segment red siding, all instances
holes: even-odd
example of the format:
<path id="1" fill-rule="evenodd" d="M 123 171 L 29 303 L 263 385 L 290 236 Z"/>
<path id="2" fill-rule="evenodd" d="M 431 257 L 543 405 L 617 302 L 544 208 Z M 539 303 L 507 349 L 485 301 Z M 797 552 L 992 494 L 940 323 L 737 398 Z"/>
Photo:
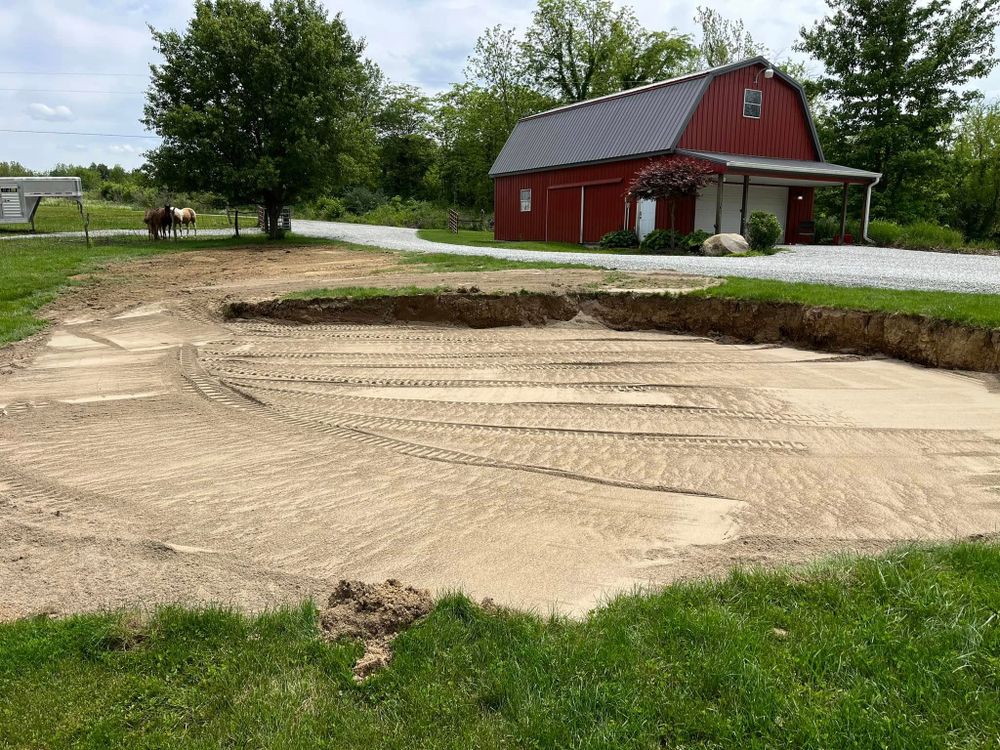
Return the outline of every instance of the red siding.
<path id="1" fill-rule="evenodd" d="M 580 186 L 585 188 L 584 243 L 597 242 L 605 233 L 623 228 L 625 224 L 625 199 L 628 187 L 636 171 L 652 159 L 643 158 L 495 178 L 495 238 L 504 241 L 546 241 L 580 242 Z M 679 204 L 676 217 L 678 230 L 688 232 L 693 228 L 694 199 Z M 526 188 L 532 189 L 531 212 L 520 212 L 519 191 Z M 657 209 L 656 226 L 661 229 L 669 226 L 669 215 L 664 204 Z M 628 225 L 634 229 L 636 216 L 635 203 L 631 202 Z"/>
<path id="2" fill-rule="evenodd" d="M 765 79 L 762 73 L 754 85 L 754 77 L 763 67 L 758 65 L 736 70 L 717 77 L 711 82 L 678 144 L 679 148 L 717 152 L 807 160 L 818 160 L 807 117 L 799 93 L 794 87 L 777 77 Z M 762 109 L 760 119 L 743 117 L 744 91 L 747 87 L 762 90 Z"/>
<path id="3" fill-rule="evenodd" d="M 678 199 L 674 219 L 676 231 L 687 234 L 693 231 L 695 216 L 695 197 Z M 670 201 L 660 200 L 657 204 L 656 218 L 655 223 L 656 228 L 670 228 Z"/>
<path id="4" fill-rule="evenodd" d="M 808 235 L 800 235 L 798 232 L 801 222 L 813 220 L 813 212 L 815 189 L 810 187 L 790 187 L 789 191 L 785 240 L 786 244 L 799 244 L 812 242 L 815 237 Z"/>
<path id="5" fill-rule="evenodd" d="M 579 186 L 549 190 L 547 197 L 547 207 L 549 218 L 545 240 L 555 242 L 566 242 L 575 243 L 579 242 L 580 232 L 580 206 L 581 192 Z"/>

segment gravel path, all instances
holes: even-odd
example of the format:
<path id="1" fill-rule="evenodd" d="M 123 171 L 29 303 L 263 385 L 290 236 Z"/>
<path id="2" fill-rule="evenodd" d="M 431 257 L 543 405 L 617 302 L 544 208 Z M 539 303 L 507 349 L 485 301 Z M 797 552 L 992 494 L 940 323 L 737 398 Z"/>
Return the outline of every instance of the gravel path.
<path id="1" fill-rule="evenodd" d="M 585 252 L 546 252 L 451 245 L 419 239 L 414 229 L 316 221 L 294 220 L 293 230 L 297 233 L 402 251 L 441 252 L 469 255 L 485 255 L 513 260 L 542 260 L 569 263 L 580 263 L 627 271 L 667 270 L 714 276 L 736 276 L 796 282 L 826 283 L 844 286 L 866 286 L 896 289 L 939 290 L 1000 294 L 1000 257 L 912 251 L 890 248 L 815 246 L 799 246 L 772 256 L 737 258 L 722 258 L 600 254 Z"/>

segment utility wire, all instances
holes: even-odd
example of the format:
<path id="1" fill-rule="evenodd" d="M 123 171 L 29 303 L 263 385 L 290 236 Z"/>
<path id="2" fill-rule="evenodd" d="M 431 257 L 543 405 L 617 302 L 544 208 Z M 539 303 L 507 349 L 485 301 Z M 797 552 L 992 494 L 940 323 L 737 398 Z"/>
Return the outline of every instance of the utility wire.
<path id="1" fill-rule="evenodd" d="M 57 89 L 9 88 L 0 88 L 0 92 L 46 93 L 73 94 L 108 94 L 133 95 L 141 95 L 146 92 L 132 91 L 117 91 L 95 90 Z"/>
<path id="2" fill-rule="evenodd" d="M 29 134 L 64 135 L 80 136 L 99 137 L 124 138 L 151 139 L 158 139 L 160 136 L 148 135 L 122 134 L 106 133 L 96 133 L 65 131 L 33 130 L 10 129 L 0 128 L 0 132 L 8 133 Z"/>
<path id="3" fill-rule="evenodd" d="M 29 75 L 66 76 L 89 77 L 101 76 L 104 77 L 136 77 L 145 78 L 148 74 L 116 72 L 93 72 L 89 73 L 79 72 L 63 72 L 41 71 L 0 71 L 0 75 L 20 75 L 24 76 Z"/>

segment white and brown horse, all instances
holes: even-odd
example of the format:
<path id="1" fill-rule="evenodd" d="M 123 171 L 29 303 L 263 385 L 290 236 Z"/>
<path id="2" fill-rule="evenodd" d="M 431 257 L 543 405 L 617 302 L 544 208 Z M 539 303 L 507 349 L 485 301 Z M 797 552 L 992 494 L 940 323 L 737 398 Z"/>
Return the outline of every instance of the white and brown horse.
<path id="1" fill-rule="evenodd" d="M 189 237 L 191 229 L 193 227 L 195 231 L 195 236 L 197 236 L 197 213 L 192 209 L 188 207 L 181 209 L 175 208 L 173 209 L 175 220 L 175 224 L 180 223 Z"/>

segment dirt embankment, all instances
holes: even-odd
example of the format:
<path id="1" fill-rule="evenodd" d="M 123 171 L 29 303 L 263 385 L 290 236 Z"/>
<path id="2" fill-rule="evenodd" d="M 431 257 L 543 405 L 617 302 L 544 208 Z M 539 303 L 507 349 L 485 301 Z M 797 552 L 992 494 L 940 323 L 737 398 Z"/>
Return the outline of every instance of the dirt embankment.
<path id="1" fill-rule="evenodd" d="M 749 342 L 789 344 L 826 351 L 884 355 L 928 366 L 987 372 L 1000 371 L 1000 329 L 979 328 L 913 315 L 809 306 L 796 303 L 764 302 L 701 297 L 595 293 L 551 294 L 523 293 L 506 295 L 476 294 L 417 295 L 360 299 L 275 300 L 256 303 L 236 302 L 225 305 L 226 316 L 241 318 L 261 317 L 299 323 L 366 323 L 421 322 L 458 324 L 476 328 L 530 325 L 569 320 L 582 313 L 615 330 L 659 330 L 675 333 L 730 337 Z"/>

